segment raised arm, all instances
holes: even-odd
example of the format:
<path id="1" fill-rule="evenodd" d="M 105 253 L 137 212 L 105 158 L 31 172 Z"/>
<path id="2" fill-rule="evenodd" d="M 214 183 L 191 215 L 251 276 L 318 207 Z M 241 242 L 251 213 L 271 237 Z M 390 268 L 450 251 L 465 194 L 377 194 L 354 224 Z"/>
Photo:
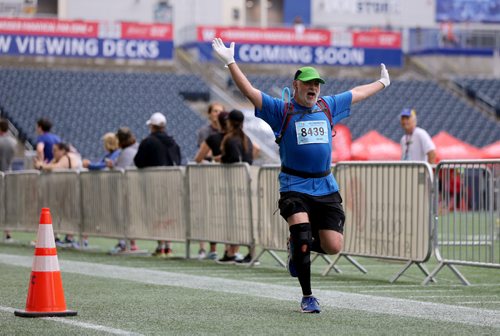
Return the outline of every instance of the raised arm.
<path id="1" fill-rule="evenodd" d="M 235 62 L 234 57 L 234 42 L 231 43 L 229 48 L 226 47 L 223 42 L 220 38 L 215 38 L 212 43 L 212 46 L 217 56 L 224 62 L 225 66 L 229 68 L 231 76 L 236 85 L 242 94 L 246 96 L 258 110 L 262 108 L 262 98 L 260 90 L 254 88 L 247 78 Z"/>
<path id="2" fill-rule="evenodd" d="M 351 89 L 352 97 L 352 104 L 359 102 L 379 92 L 385 88 L 390 85 L 390 81 L 389 74 L 384 64 L 381 64 L 381 78 L 378 80 L 372 83 L 355 87 L 355 88 Z"/>

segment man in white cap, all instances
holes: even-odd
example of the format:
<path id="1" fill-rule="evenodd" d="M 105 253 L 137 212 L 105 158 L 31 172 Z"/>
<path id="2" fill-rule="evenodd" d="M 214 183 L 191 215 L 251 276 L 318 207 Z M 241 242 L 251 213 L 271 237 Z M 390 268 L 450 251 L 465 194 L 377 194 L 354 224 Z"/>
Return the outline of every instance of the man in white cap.
<path id="1" fill-rule="evenodd" d="M 167 119 L 161 112 L 155 112 L 146 123 L 149 127 L 150 133 L 140 144 L 137 153 L 134 158 L 135 167 L 142 168 L 164 166 L 171 166 L 180 165 L 181 161 L 181 155 L 180 148 L 173 137 L 169 136 L 165 131 Z M 158 246 L 154 255 L 161 257 L 165 257 L 172 256 L 172 250 L 169 242 L 163 241 L 158 241 Z"/>
<path id="2" fill-rule="evenodd" d="M 404 108 L 400 115 L 401 121 L 401 125 L 405 133 L 401 139 L 400 142 L 402 150 L 402 160 L 411 161 L 425 161 L 430 164 L 434 164 L 436 159 L 436 154 L 435 150 L 436 148 L 429 134 L 423 129 L 417 126 L 417 118 L 415 109 Z"/>

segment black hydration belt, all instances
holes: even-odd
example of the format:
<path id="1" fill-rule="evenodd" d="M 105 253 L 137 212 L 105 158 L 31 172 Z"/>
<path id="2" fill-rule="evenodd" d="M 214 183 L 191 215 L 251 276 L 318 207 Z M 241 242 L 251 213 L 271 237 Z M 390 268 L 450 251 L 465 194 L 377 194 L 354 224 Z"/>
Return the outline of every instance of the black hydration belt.
<path id="1" fill-rule="evenodd" d="M 315 173 L 311 173 L 292 169 L 283 165 L 281 167 L 281 172 L 291 175 L 296 176 L 303 178 L 320 178 L 328 176 L 331 172 L 331 170 Z"/>

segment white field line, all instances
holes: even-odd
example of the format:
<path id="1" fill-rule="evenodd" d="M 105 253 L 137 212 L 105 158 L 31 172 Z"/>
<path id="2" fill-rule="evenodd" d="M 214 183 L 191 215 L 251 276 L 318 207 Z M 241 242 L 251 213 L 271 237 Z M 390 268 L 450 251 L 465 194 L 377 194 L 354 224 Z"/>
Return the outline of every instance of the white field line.
<path id="1" fill-rule="evenodd" d="M 500 304 L 500 301 L 466 301 L 464 302 L 457 302 L 457 304 Z"/>
<path id="2" fill-rule="evenodd" d="M 79 321 L 72 319 L 68 319 L 60 317 L 43 317 L 39 319 L 53 321 L 77 327 L 86 329 L 90 329 L 108 333 L 114 335 L 141 336 L 142 334 L 132 332 L 114 328 Z M 13 314 L 16 309 L 10 307 L 0 306 L 0 311 L 11 313 Z"/>
<path id="3" fill-rule="evenodd" d="M 408 296 L 408 298 L 416 299 L 427 298 L 473 298 L 483 297 L 484 298 L 496 297 L 498 296 L 484 295 L 441 295 L 437 296 L 433 295 L 411 295 L 413 296 Z"/>
<path id="4" fill-rule="evenodd" d="M 402 290 L 396 289 L 392 290 L 388 289 L 390 290 L 363 290 L 359 292 L 362 293 L 406 293 L 415 290 L 401 289 Z M 427 293 L 438 292 L 455 292 L 460 290 L 458 289 L 431 289 L 423 288 L 419 291 Z"/>
<path id="5" fill-rule="evenodd" d="M 60 262 L 62 272 L 72 273 L 104 278 L 125 280 L 151 284 L 228 293 L 240 295 L 247 295 L 269 299 L 291 301 L 297 302 L 301 296 L 299 286 L 287 286 L 211 277 L 150 270 L 143 268 L 138 268 L 74 261 L 64 260 Z M 396 298 L 380 297 L 369 295 L 342 292 L 330 290 L 314 290 L 315 294 L 320 300 L 322 307 L 353 310 L 404 317 L 420 318 L 437 321 L 468 324 L 478 326 L 500 328 L 500 311 L 466 307 Z M 0 263 L 18 266 L 31 267 L 32 257 L 0 254 Z"/>

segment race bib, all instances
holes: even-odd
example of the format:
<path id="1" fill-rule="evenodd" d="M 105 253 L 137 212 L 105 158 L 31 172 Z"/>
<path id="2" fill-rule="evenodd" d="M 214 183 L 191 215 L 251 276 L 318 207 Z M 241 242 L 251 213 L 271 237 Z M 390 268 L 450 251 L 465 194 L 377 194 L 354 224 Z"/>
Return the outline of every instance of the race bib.
<path id="1" fill-rule="evenodd" d="M 329 143 L 328 134 L 327 122 L 324 120 L 317 120 L 315 121 L 301 121 L 295 122 L 296 131 L 297 135 L 297 143 L 300 145 L 306 144 L 323 143 Z"/>

